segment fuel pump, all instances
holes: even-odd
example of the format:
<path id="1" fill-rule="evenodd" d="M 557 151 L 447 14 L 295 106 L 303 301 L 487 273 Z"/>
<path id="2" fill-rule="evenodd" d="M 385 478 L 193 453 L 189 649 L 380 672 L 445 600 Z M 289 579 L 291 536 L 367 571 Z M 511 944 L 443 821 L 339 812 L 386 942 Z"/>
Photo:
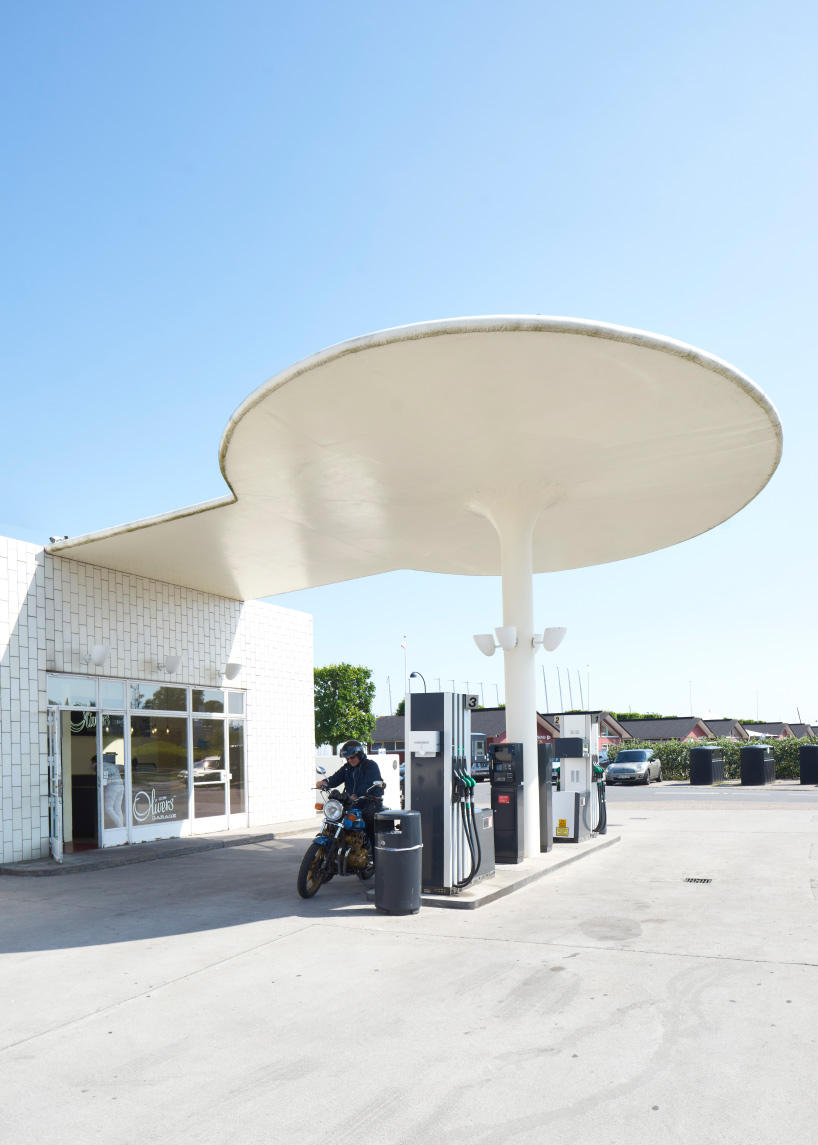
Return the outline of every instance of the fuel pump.
<path id="1" fill-rule="evenodd" d="M 476 783 L 471 774 L 471 716 L 467 695 L 456 693 L 416 693 L 406 695 L 405 717 L 406 725 L 405 808 L 420 812 L 422 839 L 422 886 L 425 893 L 456 894 L 473 882 L 494 875 L 493 817 L 475 806 L 474 797 Z"/>
<path id="2" fill-rule="evenodd" d="M 560 737 L 554 741 L 554 752 L 560 763 L 560 790 L 553 793 L 554 842 L 579 842 L 597 833 L 605 833 L 607 829 L 604 774 L 598 764 L 599 750 L 599 712 L 562 714 L 560 718 Z"/>

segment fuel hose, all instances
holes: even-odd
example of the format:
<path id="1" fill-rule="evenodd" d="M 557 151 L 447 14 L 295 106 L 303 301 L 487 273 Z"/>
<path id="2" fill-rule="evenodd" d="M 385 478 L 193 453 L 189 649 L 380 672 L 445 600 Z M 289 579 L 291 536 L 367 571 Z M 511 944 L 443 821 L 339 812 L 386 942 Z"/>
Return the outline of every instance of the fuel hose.
<path id="1" fill-rule="evenodd" d="M 594 763 L 593 770 L 596 781 L 598 792 L 598 821 L 596 826 L 593 831 L 598 834 L 605 834 L 607 831 L 607 811 L 604 775 L 604 769 Z"/>
<path id="2" fill-rule="evenodd" d="M 476 786 L 476 782 L 470 775 L 468 778 L 471 788 L 469 804 L 471 819 L 477 853 L 477 859 L 475 869 L 472 878 L 479 872 L 482 860 L 482 850 L 480 842 L 480 833 L 476 823 L 474 800 L 474 790 Z"/>
<path id="3" fill-rule="evenodd" d="M 473 879 L 478 869 L 478 864 L 475 849 L 474 838 L 472 834 L 469 811 L 469 803 L 470 779 L 459 765 L 455 770 L 455 774 L 461 794 L 460 805 L 460 817 L 470 854 L 471 864 L 471 869 L 467 878 L 455 883 L 458 889 L 463 889 L 468 886 Z"/>
<path id="4" fill-rule="evenodd" d="M 597 834 L 603 835 L 607 833 L 607 815 L 606 792 L 606 785 L 604 779 L 599 780 L 597 784 L 598 788 L 599 818 L 597 829 Z"/>

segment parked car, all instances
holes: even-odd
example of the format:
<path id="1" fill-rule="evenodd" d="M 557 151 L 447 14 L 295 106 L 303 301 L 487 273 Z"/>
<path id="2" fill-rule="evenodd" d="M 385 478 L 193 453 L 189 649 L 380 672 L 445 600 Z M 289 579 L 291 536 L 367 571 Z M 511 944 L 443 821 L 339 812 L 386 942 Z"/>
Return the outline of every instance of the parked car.
<path id="1" fill-rule="evenodd" d="M 624 749 L 619 752 L 613 762 L 609 764 L 605 772 L 606 783 L 610 785 L 620 783 L 637 783 L 648 785 L 653 778 L 658 782 L 662 782 L 662 772 L 661 761 L 652 749 Z"/>

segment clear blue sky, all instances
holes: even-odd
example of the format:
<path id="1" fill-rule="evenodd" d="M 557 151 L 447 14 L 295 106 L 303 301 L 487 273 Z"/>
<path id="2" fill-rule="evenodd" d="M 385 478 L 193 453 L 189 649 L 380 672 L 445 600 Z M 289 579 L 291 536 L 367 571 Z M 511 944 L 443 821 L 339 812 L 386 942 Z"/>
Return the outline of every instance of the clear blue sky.
<path id="1" fill-rule="evenodd" d="M 77 534 L 221 495 L 217 443 L 230 413 L 251 390 L 288 363 L 336 341 L 384 327 L 439 317 L 491 313 L 539 313 L 600 319 L 670 335 L 721 355 L 768 391 L 785 423 L 784 461 L 768 489 L 732 522 L 683 546 L 620 564 L 536 578 L 537 618 L 570 627 L 564 646 L 546 660 L 553 708 L 557 666 L 590 671 L 592 704 L 688 714 L 691 679 L 694 710 L 749 717 L 759 699 L 761 717 L 818 720 L 815 353 L 817 8 L 808 2 L 640 3 L 371 3 L 41 2 L 6 6 L 0 48 L 3 126 L 1 338 L 3 433 L 0 532 L 42 544 L 51 533 Z M 470 638 L 500 622 L 499 581 L 406 572 L 276 598 L 315 615 L 316 663 L 347 659 L 375 669 L 379 712 L 387 709 L 386 676 L 396 701 L 403 687 L 402 637 L 409 637 L 409 665 L 435 680 L 503 685 L 501 656 L 484 660 Z"/>

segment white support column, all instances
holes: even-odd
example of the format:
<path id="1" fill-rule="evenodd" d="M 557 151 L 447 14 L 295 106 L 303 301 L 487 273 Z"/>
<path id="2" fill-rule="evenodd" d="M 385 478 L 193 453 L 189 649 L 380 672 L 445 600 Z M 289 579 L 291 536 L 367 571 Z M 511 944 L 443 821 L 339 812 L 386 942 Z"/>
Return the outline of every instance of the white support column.
<path id="1" fill-rule="evenodd" d="M 532 857 L 540 854 L 536 698 L 536 652 L 531 642 L 534 634 L 533 613 L 533 557 L 532 540 L 537 514 L 519 511 L 491 517 L 499 535 L 501 547 L 503 626 L 514 625 L 517 632 L 517 646 L 504 654 L 505 696 L 506 700 L 506 740 L 523 743 L 525 795 L 525 856 Z"/>

